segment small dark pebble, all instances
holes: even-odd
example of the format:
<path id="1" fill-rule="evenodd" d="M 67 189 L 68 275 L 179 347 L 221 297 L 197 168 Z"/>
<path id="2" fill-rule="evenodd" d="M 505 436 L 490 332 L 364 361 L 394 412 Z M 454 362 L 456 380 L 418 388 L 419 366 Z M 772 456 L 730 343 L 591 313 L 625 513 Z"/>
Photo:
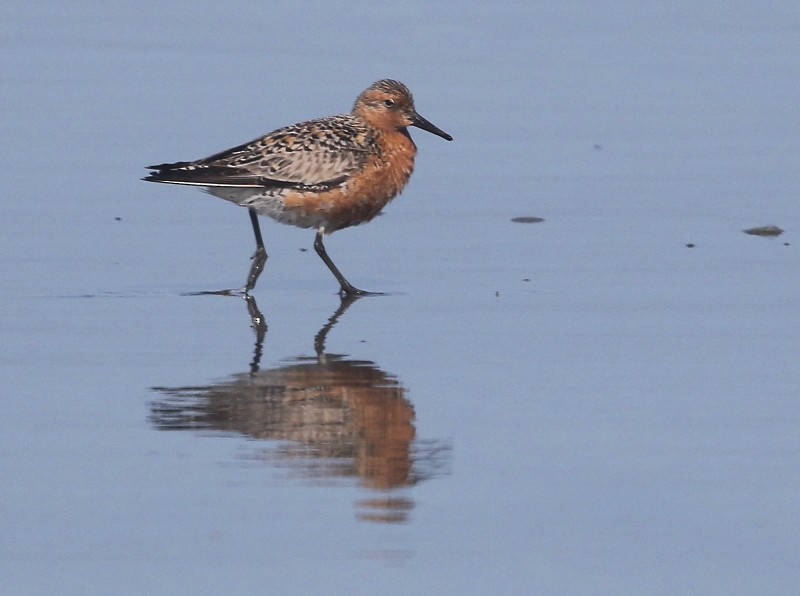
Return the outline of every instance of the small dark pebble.
<path id="1" fill-rule="evenodd" d="M 304 252 L 305 252 L 309 249 L 305 248 L 299 248 L 299 251 Z"/>
<path id="2" fill-rule="evenodd" d="M 790 246 L 790 243 L 786 242 L 785 241 L 784 246 Z"/>
<path id="3" fill-rule="evenodd" d="M 517 223 L 539 223 L 544 221 L 544 218 L 532 216 L 520 216 L 511 218 L 511 221 Z"/>
<path id="4" fill-rule="evenodd" d="M 688 243 L 685 245 L 689 248 L 694 248 L 695 246 L 695 244 L 693 243 Z"/>
<path id="5" fill-rule="evenodd" d="M 777 236 L 783 233 L 782 229 L 775 225 L 765 225 L 744 230 L 744 233 L 751 235 L 762 236 Z"/>
<path id="6" fill-rule="evenodd" d="M 123 219 L 120 217 L 115 217 L 116 222 L 117 221 L 121 221 Z"/>
<path id="7" fill-rule="evenodd" d="M 529 282 L 531 281 L 530 278 L 525 278 L 521 281 L 525 282 Z"/>

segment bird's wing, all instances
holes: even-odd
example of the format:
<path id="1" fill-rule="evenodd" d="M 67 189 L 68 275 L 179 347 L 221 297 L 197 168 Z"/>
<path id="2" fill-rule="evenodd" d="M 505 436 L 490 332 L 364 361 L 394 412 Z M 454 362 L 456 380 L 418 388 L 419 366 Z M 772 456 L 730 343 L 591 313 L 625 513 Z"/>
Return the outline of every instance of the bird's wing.
<path id="1" fill-rule="evenodd" d="M 188 185 L 254 188 L 286 188 L 323 189 L 341 184 L 362 167 L 367 159 L 372 140 L 364 127 L 349 114 L 297 124 L 277 130 L 255 140 L 196 161 L 154 165 L 147 168 L 154 170 L 145 180 Z"/>

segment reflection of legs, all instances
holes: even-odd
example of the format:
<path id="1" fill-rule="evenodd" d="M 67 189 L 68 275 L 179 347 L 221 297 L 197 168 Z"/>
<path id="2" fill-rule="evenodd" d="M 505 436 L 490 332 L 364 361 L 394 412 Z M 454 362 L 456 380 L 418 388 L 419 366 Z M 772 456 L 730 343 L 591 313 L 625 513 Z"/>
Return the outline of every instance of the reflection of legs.
<path id="1" fill-rule="evenodd" d="M 340 294 L 350 296 L 356 296 L 374 294 L 371 292 L 365 291 L 357 288 L 348 282 L 331 260 L 326 251 L 323 242 L 324 227 L 320 226 L 317 232 L 314 247 L 318 254 L 334 275 L 340 284 Z"/>
<path id="2" fill-rule="evenodd" d="M 264 247 L 257 215 L 253 209 L 249 209 L 249 213 L 256 241 L 256 250 L 251 258 L 252 263 L 244 290 L 246 294 L 250 292 L 255 287 L 257 280 L 263 269 L 267 258 L 267 254 Z"/>
<path id="3" fill-rule="evenodd" d="M 339 319 L 354 301 L 360 299 L 361 295 L 349 294 L 344 294 L 339 297 L 341 301 L 338 308 L 316 335 L 314 341 L 315 351 L 319 360 L 324 360 L 325 356 L 325 343 L 328 333 L 337 323 Z"/>
<path id="4" fill-rule="evenodd" d="M 263 349 L 263 345 L 267 330 L 267 324 L 263 315 L 259 309 L 253 296 L 245 293 L 244 297 L 251 320 L 251 324 L 256 336 L 256 340 L 254 350 L 253 359 L 250 366 L 252 375 L 258 372 Z"/>

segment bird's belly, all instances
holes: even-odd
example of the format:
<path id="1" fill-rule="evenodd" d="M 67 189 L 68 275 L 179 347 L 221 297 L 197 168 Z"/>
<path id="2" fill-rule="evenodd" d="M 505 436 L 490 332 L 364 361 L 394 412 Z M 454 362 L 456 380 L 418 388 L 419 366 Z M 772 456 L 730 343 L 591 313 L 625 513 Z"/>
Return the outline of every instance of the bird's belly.
<path id="1" fill-rule="evenodd" d="M 248 208 L 254 210 L 257 214 L 270 217 L 281 223 L 303 228 L 316 228 L 327 223 L 325 214 L 287 206 L 285 199 L 286 189 L 268 189 L 221 187 L 210 187 L 205 190 L 212 195 Z"/>
<path id="2" fill-rule="evenodd" d="M 296 191 L 284 189 L 265 189 L 218 187 L 207 188 L 207 192 L 215 196 L 253 210 L 260 215 L 267 216 L 281 223 L 303 228 L 318 228 L 322 226 L 329 232 L 367 222 L 374 218 L 392 198 L 394 194 L 382 193 L 378 196 L 371 196 L 365 192 L 349 193 L 346 186 L 321 192 L 305 191 Z"/>

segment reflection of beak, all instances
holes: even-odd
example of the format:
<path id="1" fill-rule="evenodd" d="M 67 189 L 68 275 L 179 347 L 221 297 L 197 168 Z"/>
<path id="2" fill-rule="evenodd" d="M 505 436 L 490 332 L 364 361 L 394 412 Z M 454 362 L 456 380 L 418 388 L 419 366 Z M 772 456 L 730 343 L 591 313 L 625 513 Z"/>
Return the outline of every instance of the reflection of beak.
<path id="1" fill-rule="evenodd" d="M 411 125 L 441 137 L 449 141 L 453 140 L 452 136 L 446 133 L 434 125 L 426 119 L 414 111 L 409 117 L 411 121 Z"/>

